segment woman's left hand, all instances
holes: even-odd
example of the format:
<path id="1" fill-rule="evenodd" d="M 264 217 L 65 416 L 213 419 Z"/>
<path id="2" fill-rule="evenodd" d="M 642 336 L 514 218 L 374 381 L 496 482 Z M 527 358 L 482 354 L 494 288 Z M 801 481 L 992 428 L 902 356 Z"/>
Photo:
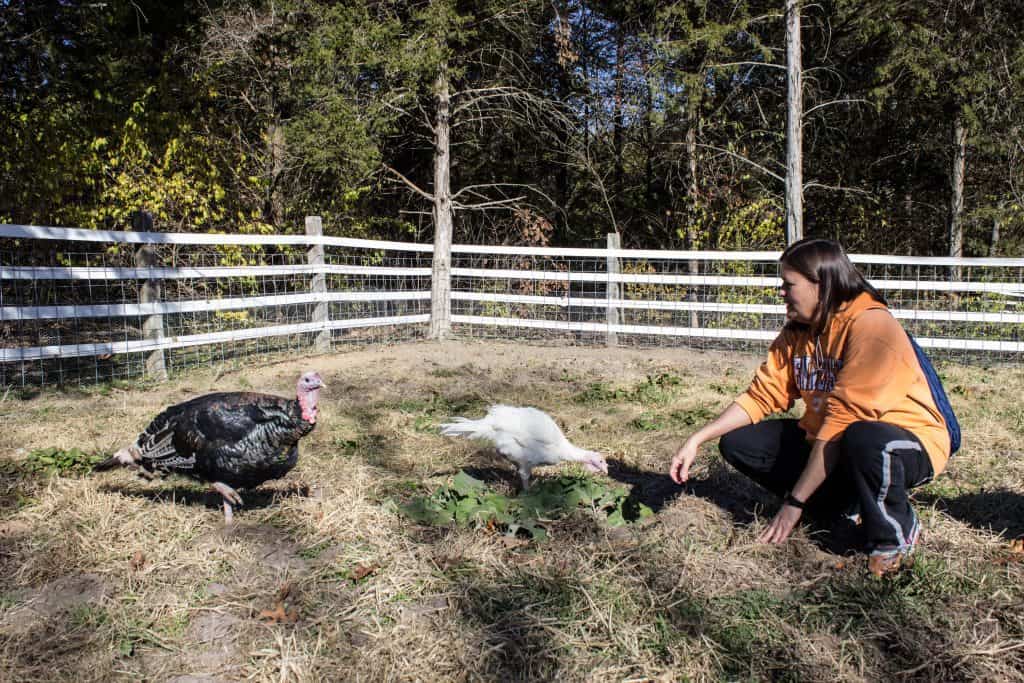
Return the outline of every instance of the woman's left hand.
<path id="1" fill-rule="evenodd" d="M 784 542 L 789 536 L 799 520 L 802 514 L 802 510 L 796 507 L 784 504 L 775 516 L 768 527 L 758 538 L 758 542 L 778 544 Z"/>

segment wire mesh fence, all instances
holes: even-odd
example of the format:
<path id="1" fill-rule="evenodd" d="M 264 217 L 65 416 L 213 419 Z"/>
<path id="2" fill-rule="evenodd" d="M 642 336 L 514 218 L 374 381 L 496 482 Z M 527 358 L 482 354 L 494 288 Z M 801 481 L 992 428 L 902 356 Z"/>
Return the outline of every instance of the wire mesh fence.
<path id="1" fill-rule="evenodd" d="M 0 385 L 14 386 L 109 382 L 205 365 L 238 364 L 255 356 L 310 354 L 349 345 L 412 340 L 427 336 L 431 305 L 432 246 L 300 235 L 260 236 L 98 232 L 28 226 L 0 226 Z M 530 248 L 456 245 L 451 250 L 451 323 L 455 336 L 553 343 L 665 346 L 763 351 L 785 322 L 779 297 L 777 252 L 690 252 Z M 851 257 L 887 299 L 893 312 L 933 355 L 1019 361 L 1024 351 L 1024 260 L 856 255 Z"/>
<path id="2" fill-rule="evenodd" d="M 309 353 L 324 334 L 328 347 L 410 339 L 424 336 L 429 308 L 430 253 L 381 244 L 351 246 L 341 239 L 325 246 L 324 265 L 311 266 L 305 244 L 278 243 L 233 244 L 227 235 L 221 244 L 190 243 L 195 235 L 153 236 L 152 241 L 135 242 L 143 233 L 88 234 L 93 241 L 80 241 L 82 231 L 45 229 L 46 237 L 0 238 L 0 385 L 38 385 L 109 382 L 153 374 L 152 354 L 160 353 L 162 367 L 171 372 L 202 365 L 239 363 L 256 355 Z M 4 226 L 9 234 L 39 234 L 22 226 Z M 324 281 L 322 288 L 313 287 L 318 276 Z"/>
<path id="3" fill-rule="evenodd" d="M 661 252 L 614 250 L 527 249 L 454 247 L 452 292 L 453 320 L 459 333 L 478 337 L 567 341 L 644 346 L 684 345 L 688 347 L 763 350 L 786 321 L 779 295 L 778 252 Z M 1024 260 L 855 255 L 851 258 L 886 298 L 895 316 L 934 355 L 970 360 L 991 359 L 1018 361 L 1022 357 L 1024 334 Z"/>

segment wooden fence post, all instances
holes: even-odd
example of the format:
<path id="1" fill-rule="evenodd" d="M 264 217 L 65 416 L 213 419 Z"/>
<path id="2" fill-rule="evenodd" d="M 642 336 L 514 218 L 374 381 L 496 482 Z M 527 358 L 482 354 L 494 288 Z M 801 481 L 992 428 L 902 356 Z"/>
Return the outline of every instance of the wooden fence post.
<path id="1" fill-rule="evenodd" d="M 621 248 L 621 240 L 619 232 L 607 233 L 607 248 L 609 252 L 607 256 L 607 273 L 609 277 L 606 288 L 607 296 L 607 319 L 608 329 L 606 335 L 606 344 L 610 347 L 618 346 L 617 333 L 614 328 L 619 322 L 619 308 L 612 302 L 620 299 L 621 288 L 619 282 L 612 280 L 612 276 L 617 275 L 621 272 L 621 263 L 619 257 L 610 253 L 610 250 L 617 250 Z"/>
<path id="2" fill-rule="evenodd" d="M 165 360 L 164 348 L 152 350 L 146 357 L 145 366 L 147 375 L 161 381 L 166 381 L 168 377 Z M 142 339 L 163 342 L 164 332 L 162 314 L 154 314 L 143 317 Z M 161 301 L 161 281 L 155 278 L 148 278 L 140 283 L 139 296 L 140 304 L 157 303 Z M 157 250 L 154 244 L 141 244 L 135 255 L 136 266 L 140 268 L 151 268 L 157 266 Z M 138 232 L 153 232 L 153 215 L 146 211 L 139 211 L 132 216 L 132 228 Z"/>
<path id="3" fill-rule="evenodd" d="M 323 295 L 327 293 L 325 272 L 322 268 L 325 264 L 325 250 L 323 244 L 315 244 L 310 246 L 306 257 L 310 266 L 321 267 L 321 269 L 315 272 L 311 280 L 310 291 L 315 294 Z M 312 322 L 324 324 L 317 336 L 314 345 L 315 351 L 319 353 L 329 352 L 331 347 L 331 332 L 326 326 L 329 320 L 329 303 L 325 300 L 319 300 L 314 307 L 312 317 Z M 306 234 L 310 236 L 323 236 L 322 221 L 321 216 L 306 216 L 305 221 Z"/>

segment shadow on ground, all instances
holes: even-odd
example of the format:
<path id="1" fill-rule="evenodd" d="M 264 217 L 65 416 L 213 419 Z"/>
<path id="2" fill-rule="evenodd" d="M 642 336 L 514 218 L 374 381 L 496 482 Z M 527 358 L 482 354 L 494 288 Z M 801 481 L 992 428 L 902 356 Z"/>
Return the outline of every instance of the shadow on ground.
<path id="1" fill-rule="evenodd" d="M 731 515 L 736 523 L 746 524 L 756 519 L 753 510 L 761 501 L 756 491 L 754 496 L 745 495 L 749 492 L 745 490 L 745 481 L 728 475 L 730 481 L 724 486 L 717 474 L 701 479 L 694 478 L 681 486 L 674 483 L 668 474 L 635 468 L 616 460 L 608 460 L 609 478 L 632 486 L 630 500 L 648 505 L 656 514 L 680 495 L 691 495 L 708 501 Z"/>
<path id="2" fill-rule="evenodd" d="M 147 499 L 156 503 L 165 503 L 169 502 L 195 506 L 201 506 L 212 509 L 221 509 L 223 499 L 219 493 L 190 487 L 180 486 L 162 487 L 158 489 L 148 490 L 112 485 L 101 485 L 98 490 L 107 493 L 116 493 L 130 497 Z M 261 489 L 239 491 L 245 504 L 235 509 L 242 511 L 249 509 L 260 509 L 268 507 L 277 500 L 294 496 L 308 497 L 310 489 L 307 484 L 297 484 L 292 487 L 280 489 Z"/>
<path id="3" fill-rule="evenodd" d="M 1013 539 L 1024 536 L 1024 495 L 1011 490 L 998 489 L 989 491 L 984 490 L 974 493 L 964 494 L 954 498 L 948 498 L 920 493 L 913 496 L 918 505 L 933 506 L 938 510 L 972 527 L 992 532 Z"/>
<path id="4" fill-rule="evenodd" d="M 761 517 L 774 515 L 779 503 L 778 499 L 735 472 L 725 468 L 713 468 L 709 475 L 700 479 L 692 479 L 682 486 L 675 484 L 668 475 L 630 467 L 618 461 L 609 460 L 609 477 L 632 486 L 630 499 L 648 506 L 656 513 L 681 495 L 693 496 L 707 501 L 729 514 L 735 524 L 746 525 Z M 859 527 L 843 518 L 820 520 L 809 517 L 805 522 L 809 539 L 822 550 L 835 554 L 844 555 L 862 551 L 864 541 Z"/>

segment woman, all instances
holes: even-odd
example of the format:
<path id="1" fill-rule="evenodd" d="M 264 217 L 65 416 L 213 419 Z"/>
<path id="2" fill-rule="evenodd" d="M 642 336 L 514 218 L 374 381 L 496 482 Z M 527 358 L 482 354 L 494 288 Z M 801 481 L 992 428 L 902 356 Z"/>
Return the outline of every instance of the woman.
<path id="1" fill-rule="evenodd" d="M 920 531 L 917 516 L 910 503 L 907 490 L 925 483 L 943 470 L 950 455 L 950 436 L 907 335 L 890 313 L 882 296 L 865 280 L 835 241 L 809 238 L 790 245 L 781 256 L 782 295 L 788 320 L 747 390 L 718 417 L 688 438 L 673 459 L 669 474 L 676 483 L 685 482 L 702 443 L 721 436 L 719 448 L 726 461 L 759 484 L 783 497 L 782 506 L 758 541 L 782 544 L 789 536 L 805 510 L 820 517 L 835 516 L 859 503 L 871 571 L 879 576 L 897 570 L 915 547 Z M 806 405 L 803 419 L 761 420 L 767 415 L 788 410 L 799 397 Z"/>

